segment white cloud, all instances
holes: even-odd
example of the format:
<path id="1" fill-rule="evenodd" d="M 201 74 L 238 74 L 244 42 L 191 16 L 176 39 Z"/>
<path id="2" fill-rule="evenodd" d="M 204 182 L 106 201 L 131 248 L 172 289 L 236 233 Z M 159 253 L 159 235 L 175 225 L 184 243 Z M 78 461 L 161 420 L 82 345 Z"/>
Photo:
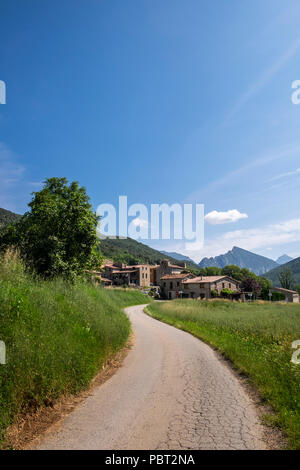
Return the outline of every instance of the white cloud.
<path id="1" fill-rule="evenodd" d="M 205 216 L 205 221 L 212 225 L 215 225 L 231 223 L 237 222 L 238 220 L 248 218 L 248 216 L 246 213 L 242 213 L 235 209 L 231 210 L 230 210 L 223 212 L 219 212 L 215 210 L 209 213 Z"/>
<path id="2" fill-rule="evenodd" d="M 180 252 L 198 261 L 205 257 L 217 256 L 231 250 L 234 245 L 247 250 L 252 251 L 263 249 L 264 251 L 270 247 L 278 246 L 300 241 L 300 218 L 298 219 L 293 219 L 281 222 L 277 224 L 272 224 L 258 228 L 230 231 L 224 233 L 218 237 L 204 241 L 204 247 L 196 243 L 188 243 L 188 249 L 181 249 Z M 177 247 L 177 251 L 181 248 Z"/>
<path id="3" fill-rule="evenodd" d="M 134 218 L 136 219 L 133 219 L 131 223 L 135 226 L 138 227 L 144 228 L 148 228 L 148 221 L 144 219 L 138 218 Z"/>

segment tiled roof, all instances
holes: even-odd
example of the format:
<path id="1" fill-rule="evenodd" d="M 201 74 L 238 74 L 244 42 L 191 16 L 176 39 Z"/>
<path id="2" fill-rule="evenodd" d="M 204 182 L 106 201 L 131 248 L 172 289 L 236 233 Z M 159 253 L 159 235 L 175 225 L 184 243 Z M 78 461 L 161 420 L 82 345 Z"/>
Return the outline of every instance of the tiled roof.
<path id="1" fill-rule="evenodd" d="M 177 273 L 179 274 L 175 274 L 165 275 L 160 278 L 161 280 L 176 279 L 185 279 L 183 278 L 187 277 L 191 275 L 188 273 Z"/>
<path id="2" fill-rule="evenodd" d="M 115 271 L 111 274 L 117 274 L 130 273 L 134 273 L 138 271 L 135 269 L 123 269 L 121 270 Z"/>
<path id="3" fill-rule="evenodd" d="M 284 293 L 286 293 L 284 292 L 289 293 L 298 294 L 298 292 L 293 290 L 286 289 L 284 288 L 275 287 L 270 290 L 274 290 Z"/>
<path id="4" fill-rule="evenodd" d="M 213 283 L 219 281 L 223 279 L 230 279 L 234 282 L 238 283 L 240 282 L 228 276 L 199 276 L 192 279 L 189 279 L 185 281 L 182 282 L 187 283 Z"/>

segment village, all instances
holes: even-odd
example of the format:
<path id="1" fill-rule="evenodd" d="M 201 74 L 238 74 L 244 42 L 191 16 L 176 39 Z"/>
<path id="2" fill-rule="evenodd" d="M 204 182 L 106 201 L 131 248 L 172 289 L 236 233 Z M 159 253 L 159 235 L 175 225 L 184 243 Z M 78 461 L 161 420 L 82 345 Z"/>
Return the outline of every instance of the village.
<path id="1" fill-rule="evenodd" d="M 163 299 L 172 300 L 178 298 L 187 298 L 203 300 L 207 300 L 215 298 L 228 298 L 232 300 L 240 300 L 244 302 L 248 300 L 254 300 L 251 292 L 246 292 L 242 290 L 240 281 L 226 275 L 208 276 L 197 276 L 189 272 L 185 262 L 179 261 L 176 265 L 171 263 L 168 259 L 164 259 L 157 265 L 144 264 L 132 265 L 127 265 L 123 263 L 110 260 L 105 260 L 100 270 L 89 271 L 94 281 L 105 287 L 128 287 L 144 289 L 149 288 L 158 296 Z M 285 302 L 300 303 L 299 293 L 292 290 L 277 287 L 273 287 L 270 291 L 270 298 L 274 292 L 282 294 L 285 298 Z"/>

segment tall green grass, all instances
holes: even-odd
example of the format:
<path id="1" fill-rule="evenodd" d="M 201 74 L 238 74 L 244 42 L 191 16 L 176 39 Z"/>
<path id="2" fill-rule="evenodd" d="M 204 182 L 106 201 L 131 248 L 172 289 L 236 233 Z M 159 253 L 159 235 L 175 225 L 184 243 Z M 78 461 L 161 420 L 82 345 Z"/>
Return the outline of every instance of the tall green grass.
<path id="1" fill-rule="evenodd" d="M 0 340 L 5 342 L 7 350 L 7 365 L 0 365 L 0 443 L 4 437 L 7 426 L 13 422 L 15 416 L 56 400 L 61 394 L 76 393 L 87 386 L 109 356 L 124 346 L 130 333 L 130 323 L 122 308 L 130 305 L 146 303 L 148 298 L 138 291 L 134 291 L 97 288 L 82 280 L 74 284 L 69 284 L 61 279 L 50 281 L 42 281 L 26 273 L 18 257 L 12 254 L 8 254 L 0 259 Z"/>
<path id="2" fill-rule="evenodd" d="M 238 370 L 246 374 L 268 403 L 272 405 L 276 415 L 268 420 L 280 427 L 288 437 L 290 448 L 300 449 L 300 365 L 296 365 L 291 362 L 293 350 L 291 346 L 293 341 L 300 339 L 300 305 L 295 304 L 243 303 L 212 301 L 175 300 L 171 302 L 161 303 L 154 303 L 147 307 L 148 312 L 154 317 L 191 333 L 217 348 L 222 353 L 231 360 Z"/>

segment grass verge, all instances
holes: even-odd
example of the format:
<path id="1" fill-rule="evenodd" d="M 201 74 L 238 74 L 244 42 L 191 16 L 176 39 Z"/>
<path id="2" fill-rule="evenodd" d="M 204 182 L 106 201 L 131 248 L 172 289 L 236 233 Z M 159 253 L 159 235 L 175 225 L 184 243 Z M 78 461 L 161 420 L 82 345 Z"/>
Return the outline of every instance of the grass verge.
<path id="1" fill-rule="evenodd" d="M 300 365 L 296 365 L 291 362 L 292 350 L 291 345 L 293 341 L 300 339 L 300 305 L 290 304 L 247 303 L 243 304 L 221 301 L 176 300 L 171 302 L 159 303 L 153 303 L 147 307 L 147 312 L 153 317 L 190 333 L 213 346 L 229 359 L 239 371 L 246 375 L 262 396 L 273 408 L 275 415 L 267 418 L 272 425 L 278 426 L 287 437 L 290 449 L 300 449 Z"/>
<path id="2" fill-rule="evenodd" d="M 0 340 L 5 341 L 7 353 L 6 365 L 0 364 L 0 443 L 3 442 L 6 430 L 16 417 L 34 410 L 44 405 L 51 405 L 62 395 L 75 394 L 86 388 L 95 375 L 111 355 L 118 351 L 125 345 L 130 333 L 130 323 L 122 308 L 132 305 L 147 303 L 147 299 L 140 291 L 120 289 L 107 290 L 95 287 L 81 280 L 72 285 L 60 279 L 53 281 L 41 281 L 27 274 L 18 258 L 11 255 L 0 260 Z"/>

